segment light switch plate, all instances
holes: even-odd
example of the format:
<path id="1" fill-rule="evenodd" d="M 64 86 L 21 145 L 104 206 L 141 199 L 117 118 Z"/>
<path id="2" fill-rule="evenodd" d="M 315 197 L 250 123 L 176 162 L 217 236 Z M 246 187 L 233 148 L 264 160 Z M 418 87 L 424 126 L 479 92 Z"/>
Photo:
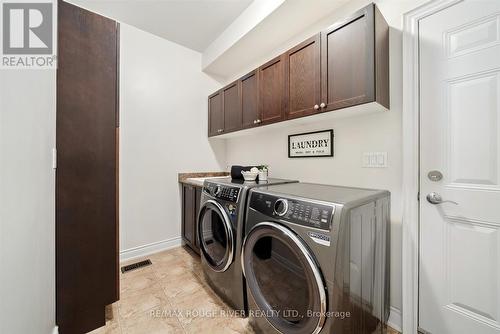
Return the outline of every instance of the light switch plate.
<path id="1" fill-rule="evenodd" d="M 386 168 L 387 166 L 387 152 L 364 152 L 362 158 L 362 167 L 367 168 Z"/>

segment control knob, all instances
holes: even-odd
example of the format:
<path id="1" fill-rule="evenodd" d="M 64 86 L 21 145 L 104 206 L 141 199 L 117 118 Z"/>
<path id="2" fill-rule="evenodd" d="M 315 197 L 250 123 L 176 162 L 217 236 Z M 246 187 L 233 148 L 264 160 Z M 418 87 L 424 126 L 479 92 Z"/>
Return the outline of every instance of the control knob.
<path id="1" fill-rule="evenodd" d="M 222 191 L 222 187 L 219 185 L 218 184 L 214 190 L 214 196 L 218 196 L 220 195 Z"/>
<path id="2" fill-rule="evenodd" d="M 280 216 L 284 216 L 288 210 L 288 201 L 285 199 L 278 199 L 275 203 L 274 207 L 274 211 L 276 215 Z"/>

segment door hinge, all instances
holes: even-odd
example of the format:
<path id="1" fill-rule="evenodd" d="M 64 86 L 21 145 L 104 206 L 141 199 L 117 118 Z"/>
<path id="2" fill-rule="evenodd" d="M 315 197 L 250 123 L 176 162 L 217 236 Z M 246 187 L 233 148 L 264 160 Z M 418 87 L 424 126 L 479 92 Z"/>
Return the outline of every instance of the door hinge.
<path id="1" fill-rule="evenodd" d="M 57 168 L 57 150 L 58 149 L 54 148 L 52 150 L 52 168 L 55 169 Z"/>
<path id="2" fill-rule="evenodd" d="M 417 195 L 417 201 L 420 201 L 420 192 L 418 192 Z"/>

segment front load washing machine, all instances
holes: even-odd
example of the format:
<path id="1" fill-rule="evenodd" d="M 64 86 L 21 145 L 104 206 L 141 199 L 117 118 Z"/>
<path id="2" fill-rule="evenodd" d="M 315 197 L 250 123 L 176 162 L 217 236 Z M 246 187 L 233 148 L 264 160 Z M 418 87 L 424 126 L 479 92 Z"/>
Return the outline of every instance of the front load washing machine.
<path id="1" fill-rule="evenodd" d="M 264 186 L 269 187 L 274 185 L 297 181 L 270 178 L 266 181 L 246 182 L 242 180 L 233 180 L 229 178 L 216 178 L 205 180 L 201 197 L 197 223 L 197 231 L 200 248 L 204 275 L 211 288 L 227 303 L 235 309 L 245 313 L 247 308 L 245 284 L 241 269 L 240 256 L 244 227 L 244 223 L 247 195 L 249 189 Z"/>
<path id="2" fill-rule="evenodd" d="M 308 334 L 313 333 L 338 334 L 350 334 L 381 333 L 389 315 L 389 231 L 390 193 L 385 191 L 302 183 L 294 183 L 250 190 L 241 263 L 246 280 L 250 321 L 256 331 L 266 333 Z"/>

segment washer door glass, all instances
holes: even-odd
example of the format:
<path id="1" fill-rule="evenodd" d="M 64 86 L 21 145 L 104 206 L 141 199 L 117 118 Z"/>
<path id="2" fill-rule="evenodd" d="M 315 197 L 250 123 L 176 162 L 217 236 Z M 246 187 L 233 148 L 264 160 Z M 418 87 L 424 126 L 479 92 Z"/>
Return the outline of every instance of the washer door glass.
<path id="1" fill-rule="evenodd" d="M 201 250 L 209 266 L 214 270 L 219 272 L 227 269 L 231 263 L 234 255 L 233 242 L 233 232 L 229 218 L 221 205 L 213 200 L 208 200 L 202 207 L 200 211 L 198 229 L 200 245 Z"/>
<path id="2" fill-rule="evenodd" d="M 243 268 L 249 289 L 254 301 L 272 326 L 283 333 L 318 333 L 324 325 L 326 308 L 326 298 L 325 287 L 319 270 L 308 248 L 294 232 L 279 224 L 266 222 L 258 224 L 250 231 L 245 240 L 242 257 L 243 261 Z"/>

